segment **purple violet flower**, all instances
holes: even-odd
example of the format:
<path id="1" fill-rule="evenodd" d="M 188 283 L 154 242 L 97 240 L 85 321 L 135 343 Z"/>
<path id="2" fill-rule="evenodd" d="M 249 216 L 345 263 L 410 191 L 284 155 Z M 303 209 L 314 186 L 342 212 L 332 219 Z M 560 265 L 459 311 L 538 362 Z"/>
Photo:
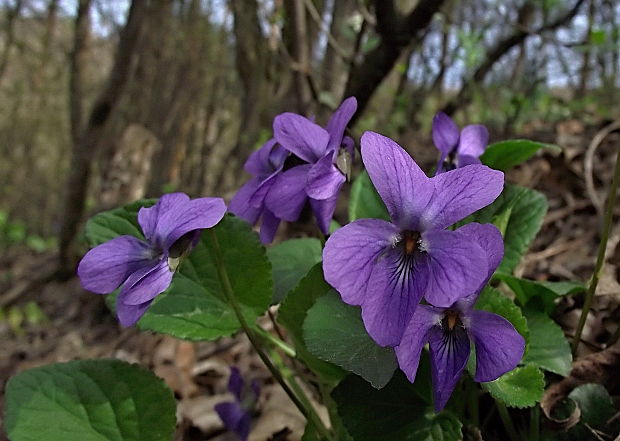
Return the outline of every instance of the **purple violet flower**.
<path id="1" fill-rule="evenodd" d="M 489 268 L 487 277 L 476 294 L 458 300 L 447 308 L 428 305 L 421 305 L 416 309 L 399 345 L 395 349 L 399 365 L 410 381 L 414 382 L 422 349 L 427 342 L 429 343 L 435 409 L 438 413 L 445 406 L 467 363 L 470 353 L 470 343 L 476 346 L 476 369 L 474 380 L 478 382 L 486 382 L 494 380 L 516 367 L 523 355 L 525 347 L 525 341 L 508 320 L 494 313 L 472 309 L 476 299 L 503 258 L 503 244 L 500 232 L 490 225 L 471 223 L 462 227 L 460 231 L 472 240 L 480 242 L 487 252 Z"/>
<path id="2" fill-rule="evenodd" d="M 323 255 L 325 279 L 340 293 L 344 303 L 361 306 L 363 322 L 370 336 L 381 346 L 395 346 L 399 344 L 404 331 L 423 295 L 429 303 L 439 307 L 449 307 L 461 297 L 475 293 L 487 275 L 487 256 L 483 247 L 460 229 L 452 231 L 446 228 L 495 200 L 503 189 L 503 173 L 481 165 L 474 165 L 428 178 L 408 154 L 391 139 L 372 132 L 365 132 L 361 140 L 362 159 L 374 185 L 385 204 L 391 217 L 391 222 L 375 219 L 359 219 L 337 230 L 326 243 Z"/>
<path id="3" fill-rule="evenodd" d="M 354 141 L 344 134 L 347 125 L 357 108 L 357 101 L 353 96 L 345 100 L 332 116 L 325 128 L 300 115 L 292 113 L 283 113 L 274 119 L 274 137 L 281 146 L 308 163 L 292 167 L 279 174 L 265 200 L 267 206 L 276 217 L 292 222 L 298 219 L 303 208 L 308 200 L 315 215 L 319 227 L 323 234 L 329 234 L 329 226 L 335 210 L 339 191 L 346 179 L 351 161 L 354 155 Z"/>
<path id="4" fill-rule="evenodd" d="M 440 159 L 437 168 L 436 174 L 473 164 L 480 164 L 479 158 L 484 152 L 487 146 L 489 137 L 488 131 L 484 125 L 467 125 L 459 132 L 458 127 L 450 117 L 442 112 L 438 112 L 433 119 L 432 130 L 432 138 L 435 145 L 441 153 Z"/>
<path id="5" fill-rule="evenodd" d="M 248 388 L 244 381 L 237 367 L 231 367 L 231 371 L 228 384 L 228 390 L 234 397 L 236 401 L 219 403 L 215 405 L 215 409 L 226 428 L 235 433 L 241 441 L 247 441 L 249 434 L 252 414 L 251 413 L 258 399 L 260 392 L 260 388 L 257 382 L 253 380 Z"/>
<path id="6" fill-rule="evenodd" d="M 144 234 L 146 241 L 127 235 L 119 236 L 92 249 L 80 261 L 77 272 L 83 287 L 88 290 L 100 294 L 110 293 L 122 285 L 116 304 L 117 315 L 121 324 L 126 327 L 135 324 L 145 312 L 156 296 L 168 288 L 180 260 L 199 240 L 200 230 L 213 227 L 222 219 L 226 211 L 225 202 L 220 198 L 200 198 L 192 200 L 184 193 L 173 193 L 162 196 L 154 206 L 141 208 L 138 213 L 138 222 Z"/>
<path id="7" fill-rule="evenodd" d="M 234 214 L 244 219 L 253 225 L 261 218 L 260 237 L 262 243 L 268 243 L 272 242 L 280 222 L 279 218 L 275 216 L 271 210 L 266 207 L 265 198 L 275 181 L 277 176 L 282 170 L 289 152 L 276 143 L 275 139 L 270 139 L 259 149 L 253 152 L 244 165 L 244 169 L 254 177 L 249 181 L 238 191 L 229 204 L 229 210 Z"/>

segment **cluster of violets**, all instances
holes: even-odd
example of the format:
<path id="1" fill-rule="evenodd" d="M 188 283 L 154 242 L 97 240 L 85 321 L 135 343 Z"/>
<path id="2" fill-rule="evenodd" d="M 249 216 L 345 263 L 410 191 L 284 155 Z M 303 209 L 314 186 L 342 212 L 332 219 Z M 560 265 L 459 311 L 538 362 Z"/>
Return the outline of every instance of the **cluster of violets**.
<path id="1" fill-rule="evenodd" d="M 322 257 L 325 280 L 339 292 L 344 303 L 361 306 L 362 319 L 369 335 L 381 346 L 394 347 L 399 365 L 410 381 L 414 382 L 422 350 L 429 343 L 435 410 L 444 408 L 468 361 L 471 343 L 475 345 L 476 361 L 475 381 L 488 382 L 515 368 L 523 356 L 525 341 L 509 322 L 499 315 L 473 309 L 476 300 L 503 258 L 502 234 L 491 224 L 470 223 L 455 229 L 453 225 L 494 201 L 503 190 L 504 174 L 481 164 L 479 158 L 486 148 L 489 134 L 483 125 L 470 125 L 460 130 L 448 116 L 440 112 L 433 120 L 432 138 L 441 155 L 434 177 L 429 179 L 407 152 L 388 137 L 366 131 L 361 138 L 361 156 L 366 169 L 390 216 L 390 220 L 358 219 L 335 231 L 327 240 Z M 248 158 L 244 169 L 253 176 L 233 198 L 227 210 L 255 225 L 259 220 L 261 242 L 271 242 L 281 221 L 296 222 L 307 205 L 312 209 L 322 234 L 328 235 L 339 192 L 347 177 L 354 154 L 354 141 L 344 132 L 357 107 L 355 98 L 347 98 L 335 112 L 325 128 L 298 114 L 284 113 L 274 118 L 274 136 Z M 123 326 L 135 325 L 157 295 L 168 289 L 180 260 L 199 241 L 200 230 L 213 227 L 224 217 L 226 206 L 221 198 L 191 199 L 181 192 L 162 196 L 155 206 L 139 210 L 138 221 L 146 241 L 123 235 L 90 250 L 81 261 L 77 271 L 84 288 L 97 293 L 109 293 L 121 286 L 117 301 L 117 314 Z M 238 371 L 232 371 L 229 388 L 237 400 L 218 409 L 225 424 L 241 436 L 250 426 Z"/>
<path id="2" fill-rule="evenodd" d="M 232 213 L 255 225 L 260 220 L 260 238 L 263 243 L 271 243 L 281 220 L 291 222 L 298 221 L 307 202 L 314 213 L 319 228 L 324 235 L 328 234 L 340 190 L 346 179 L 355 152 L 353 139 L 345 134 L 346 127 L 357 108 L 357 100 L 352 97 L 345 100 L 335 112 L 324 128 L 309 119 L 295 113 L 283 113 L 274 118 L 273 129 L 274 137 L 251 155 L 245 164 L 244 169 L 254 177 L 241 188 L 231 201 L 229 208 Z"/>

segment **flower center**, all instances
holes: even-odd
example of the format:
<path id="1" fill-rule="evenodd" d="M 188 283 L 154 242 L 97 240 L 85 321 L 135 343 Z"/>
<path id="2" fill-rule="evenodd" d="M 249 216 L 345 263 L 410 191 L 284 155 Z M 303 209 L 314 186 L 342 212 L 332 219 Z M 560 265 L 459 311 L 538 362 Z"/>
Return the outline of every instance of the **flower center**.
<path id="1" fill-rule="evenodd" d="M 409 256 L 414 254 L 416 251 L 420 251 L 421 240 L 420 233 L 415 231 L 407 230 L 401 234 L 402 238 L 400 242 L 402 243 L 405 255 Z"/>
<path id="2" fill-rule="evenodd" d="M 283 166 L 283 171 L 286 171 L 296 166 L 301 165 L 307 164 L 307 162 L 305 161 L 293 154 L 290 154 L 286 159 Z"/>
<path id="3" fill-rule="evenodd" d="M 457 168 L 456 161 L 456 149 L 453 149 L 448 155 L 444 161 L 443 166 L 445 171 L 449 171 L 453 170 Z"/>
<path id="4" fill-rule="evenodd" d="M 196 231 L 194 230 L 185 234 L 175 241 L 170 248 L 168 253 L 171 258 L 179 258 L 188 253 L 191 249 L 192 243 L 196 237 Z"/>
<path id="5" fill-rule="evenodd" d="M 463 324 L 460 317 L 460 313 L 456 310 L 450 309 L 445 312 L 443 319 L 441 321 L 441 326 L 444 332 L 451 332 L 458 328 L 462 328 Z"/>

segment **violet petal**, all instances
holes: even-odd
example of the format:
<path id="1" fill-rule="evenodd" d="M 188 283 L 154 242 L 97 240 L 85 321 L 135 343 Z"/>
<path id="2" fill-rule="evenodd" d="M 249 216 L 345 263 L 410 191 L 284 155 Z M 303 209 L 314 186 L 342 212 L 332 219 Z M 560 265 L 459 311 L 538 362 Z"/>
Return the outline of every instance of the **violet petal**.
<path id="1" fill-rule="evenodd" d="M 276 181 L 277 177 L 281 172 L 279 169 L 270 175 L 263 179 L 257 186 L 254 193 L 250 196 L 249 201 L 250 205 L 256 208 L 263 208 L 266 196 Z"/>
<path id="2" fill-rule="evenodd" d="M 434 195 L 424 210 L 421 221 L 423 229 L 444 229 L 480 209 L 488 205 L 496 199 L 503 189 L 504 177 L 503 173 L 482 165 L 473 165 L 450 171 L 437 175 L 431 179 L 434 186 Z"/>
<path id="3" fill-rule="evenodd" d="M 329 133 L 317 124 L 300 115 L 292 113 L 284 113 L 275 117 L 273 125 L 274 136 L 278 143 L 291 152 L 307 162 L 313 163 L 326 154 L 329 140 Z"/>
<path id="4" fill-rule="evenodd" d="M 151 304 L 153 300 L 137 305 L 127 305 L 120 302 L 117 297 L 116 307 L 116 311 L 118 319 L 122 326 L 127 327 L 134 326 L 145 313 L 148 308 Z"/>
<path id="5" fill-rule="evenodd" d="M 470 352 L 470 342 L 467 334 L 463 328 L 456 328 L 451 331 L 444 331 L 439 327 L 433 327 L 429 333 L 429 343 L 431 359 L 431 373 L 433 385 L 434 406 L 437 413 L 444 408 L 452 393 L 466 365 Z"/>
<path id="6" fill-rule="evenodd" d="M 498 315 L 485 311 L 474 310 L 468 314 L 470 323 L 468 330 L 472 336 L 476 349 L 476 373 L 474 379 L 478 382 L 486 382 L 494 380 L 517 366 L 523 355 L 525 347 L 525 340 L 508 320 Z"/>
<path id="7" fill-rule="evenodd" d="M 469 125 L 463 128 L 460 135 L 458 150 L 458 155 L 465 155 L 477 158 L 483 154 L 488 144 L 489 136 L 488 129 L 483 125 L 477 124 L 475 125 Z"/>
<path id="8" fill-rule="evenodd" d="M 422 235 L 422 246 L 428 254 L 428 268 L 429 276 L 424 298 L 431 304 L 440 307 L 449 307 L 462 297 L 473 294 L 478 289 L 488 273 L 488 266 L 486 252 L 476 243 L 471 241 L 469 237 L 460 233 L 459 229 L 455 231 L 445 230 L 428 231 Z"/>
<path id="9" fill-rule="evenodd" d="M 256 223 L 261 212 L 261 209 L 253 206 L 250 202 L 251 198 L 253 197 L 261 182 L 259 178 L 253 178 L 240 188 L 232 199 L 229 204 L 229 211 L 239 217 L 245 220 L 252 225 Z"/>
<path id="10" fill-rule="evenodd" d="M 139 210 L 137 219 L 146 239 L 151 243 L 156 243 L 157 239 L 157 229 L 159 220 L 165 213 L 175 209 L 189 202 L 189 196 L 183 193 L 178 192 L 163 195 L 156 204 L 150 207 L 143 207 Z M 161 242 L 156 245 L 162 246 Z"/>
<path id="11" fill-rule="evenodd" d="M 154 299 L 159 294 L 166 290 L 172 281 L 173 273 L 168 265 L 167 259 L 161 259 L 156 265 L 140 269 L 131 274 L 123 285 L 118 297 L 119 302 L 128 305 L 139 305 Z"/>
<path id="12" fill-rule="evenodd" d="M 134 271 L 153 264 L 153 257 L 150 246 L 143 241 L 128 235 L 124 235 L 115 238 L 96 247 L 87 252 L 80 262 L 77 271 L 81 283 L 84 288 L 95 293 L 104 294 L 110 293 L 120 286 Z"/>
<path id="13" fill-rule="evenodd" d="M 265 208 L 262 213 L 262 217 L 260 231 L 260 237 L 261 243 L 266 244 L 271 243 L 273 240 L 280 223 L 280 219 L 274 216 L 269 209 Z"/>
<path id="14" fill-rule="evenodd" d="M 328 146 L 328 150 L 338 149 L 341 145 L 343 141 L 343 138 L 346 127 L 357 109 L 357 101 L 355 97 L 349 97 L 343 101 L 337 110 L 333 114 L 327 124 L 326 129 L 330 136 Z"/>
<path id="15" fill-rule="evenodd" d="M 339 292 L 344 302 L 353 305 L 361 305 L 365 299 L 369 280 L 377 261 L 386 250 L 390 249 L 398 233 L 398 228 L 389 222 L 373 219 L 361 219 L 348 224 L 334 232 L 327 241 L 323 253 L 323 269 L 326 281 Z"/>
<path id="16" fill-rule="evenodd" d="M 307 176 L 307 181 L 305 189 L 308 196 L 313 199 L 321 200 L 330 199 L 337 195 L 342 185 L 346 179 L 344 175 L 336 168 L 333 162 L 333 154 L 330 152 L 323 157 L 312 166 Z"/>
<path id="17" fill-rule="evenodd" d="M 481 162 L 479 158 L 472 156 L 466 155 L 462 155 L 458 154 L 456 158 L 456 162 L 457 168 L 459 168 L 474 164 L 481 164 Z"/>
<path id="18" fill-rule="evenodd" d="M 244 385 L 244 381 L 242 377 L 238 368 L 233 365 L 230 369 L 230 374 L 227 387 L 229 392 L 235 396 L 236 400 L 240 402 L 242 399 L 242 394 Z"/>
<path id="19" fill-rule="evenodd" d="M 219 403 L 214 406 L 215 410 L 224 424 L 226 428 L 235 433 L 239 437 L 240 441 L 246 441 L 249 435 L 251 420 L 251 414 L 242 408 L 239 403 L 233 402 L 225 402 L 223 403 Z"/>
<path id="20" fill-rule="evenodd" d="M 495 225 L 491 224 L 481 224 L 473 222 L 460 227 L 457 231 L 469 238 L 470 241 L 477 244 L 485 251 L 487 258 L 487 275 L 479 291 L 482 290 L 502 261 L 504 253 L 504 245 L 501 233 Z"/>
<path id="21" fill-rule="evenodd" d="M 270 164 L 270 158 L 273 148 L 276 144 L 276 139 L 270 139 L 258 149 L 252 152 L 244 164 L 244 170 L 252 175 L 256 177 L 260 177 L 266 174 L 270 174 L 273 171 Z"/>
<path id="22" fill-rule="evenodd" d="M 311 165 L 305 164 L 290 169 L 279 174 L 272 186 L 265 199 L 265 203 L 267 207 L 278 218 L 291 222 L 298 220 L 301 212 L 307 200 L 307 195 L 305 191 L 305 187 L 308 173 L 310 169 Z"/>
<path id="23" fill-rule="evenodd" d="M 405 150 L 392 140 L 379 134 L 366 131 L 361 139 L 362 158 L 365 166 L 374 185 L 385 204 L 393 222 L 402 229 L 417 230 L 421 214 L 428 203 L 433 193 L 433 184 Z"/>
<path id="24" fill-rule="evenodd" d="M 435 308 L 419 304 L 405 330 L 400 343 L 395 349 L 399 367 L 405 374 L 410 382 L 414 383 L 422 351 L 428 340 L 428 334 L 431 328 L 439 323 L 442 314 Z"/>
<path id="25" fill-rule="evenodd" d="M 328 235 L 329 233 L 331 223 L 336 207 L 338 196 L 338 190 L 335 195 L 328 199 L 322 200 L 309 199 L 310 205 L 315 216 L 319 228 L 323 235 Z"/>
<path id="26" fill-rule="evenodd" d="M 138 216 L 138 220 L 148 240 L 167 250 L 180 237 L 193 230 L 210 228 L 217 224 L 223 217 L 226 211 L 226 206 L 222 198 L 201 198 L 190 200 L 188 196 L 182 193 L 164 194 L 154 207 L 141 209 Z"/>
<path id="27" fill-rule="evenodd" d="M 406 328 L 421 300 L 429 277 L 424 257 L 408 262 L 400 248 L 392 248 L 379 256 L 375 263 L 366 288 L 366 295 L 362 304 L 362 319 L 369 335 L 381 346 L 395 346 L 399 344 Z"/>
<path id="28" fill-rule="evenodd" d="M 432 128 L 432 138 L 435 145 L 441 152 L 443 157 L 447 156 L 457 145 L 459 141 L 459 131 L 458 127 L 448 115 L 442 112 L 438 112 L 433 119 Z"/>

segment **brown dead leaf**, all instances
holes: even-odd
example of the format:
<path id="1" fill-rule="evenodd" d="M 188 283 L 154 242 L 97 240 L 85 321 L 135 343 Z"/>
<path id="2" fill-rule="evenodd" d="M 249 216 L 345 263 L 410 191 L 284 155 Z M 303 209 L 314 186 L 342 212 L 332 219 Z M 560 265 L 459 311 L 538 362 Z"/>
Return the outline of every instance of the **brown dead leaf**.
<path id="1" fill-rule="evenodd" d="M 563 400 L 567 397 L 570 392 L 578 386 L 587 383 L 598 383 L 604 385 L 618 381 L 617 373 L 620 368 L 620 342 L 616 342 L 615 344 L 602 351 L 583 357 L 575 361 L 569 376 L 559 382 L 552 385 L 546 390 L 541 403 L 541 407 L 545 415 L 549 421 L 549 426 L 556 430 L 566 430 L 578 423 L 580 416 L 580 411 L 577 406 L 572 415 L 565 419 L 559 420 L 552 416 L 554 408 Z"/>

